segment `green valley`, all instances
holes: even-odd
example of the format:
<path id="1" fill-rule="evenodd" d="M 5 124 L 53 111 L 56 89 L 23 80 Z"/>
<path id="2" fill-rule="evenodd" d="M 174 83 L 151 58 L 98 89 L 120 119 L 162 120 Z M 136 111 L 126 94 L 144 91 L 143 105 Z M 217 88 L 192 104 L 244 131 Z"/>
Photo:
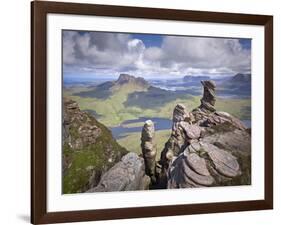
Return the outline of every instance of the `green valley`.
<path id="1" fill-rule="evenodd" d="M 97 86 L 75 86 L 64 88 L 64 96 L 77 102 L 81 110 L 86 111 L 93 115 L 96 119 L 108 127 L 117 127 L 134 129 L 123 133 L 121 137 L 116 138 L 118 143 L 129 151 L 141 153 L 140 142 L 140 132 L 143 125 L 143 121 L 138 121 L 139 118 L 162 118 L 171 119 L 174 108 L 178 103 L 183 103 L 190 112 L 200 104 L 201 96 L 189 94 L 183 91 L 169 91 L 152 86 L 142 78 L 137 78 L 127 75 L 120 75 L 119 79 L 115 81 L 111 81 L 103 83 Z M 233 99 L 229 98 L 217 98 L 216 107 L 218 111 L 225 111 L 242 120 L 251 120 L 251 102 L 250 98 Z M 170 134 L 170 126 L 156 131 L 156 138 L 158 147 L 158 153 L 160 153 Z M 136 121 L 126 124 L 125 121 Z"/>

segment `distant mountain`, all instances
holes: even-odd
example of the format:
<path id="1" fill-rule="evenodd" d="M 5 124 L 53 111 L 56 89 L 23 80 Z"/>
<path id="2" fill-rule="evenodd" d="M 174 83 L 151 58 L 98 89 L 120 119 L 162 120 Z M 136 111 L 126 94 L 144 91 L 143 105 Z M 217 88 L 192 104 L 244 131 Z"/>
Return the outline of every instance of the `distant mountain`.
<path id="1" fill-rule="evenodd" d="M 231 77 L 229 81 L 231 82 L 238 83 L 244 84 L 242 83 L 247 83 L 251 82 L 251 74 L 245 74 L 239 73 L 235 75 L 236 76 Z"/>
<path id="2" fill-rule="evenodd" d="M 183 79 L 184 82 L 187 82 L 191 83 L 189 82 L 195 83 L 195 82 L 199 84 L 199 85 L 201 84 L 200 81 L 203 80 L 210 80 L 210 77 L 209 76 L 199 75 L 201 76 L 196 76 L 186 75 L 188 76 L 184 76 Z"/>
<path id="3" fill-rule="evenodd" d="M 218 89 L 217 93 L 220 94 L 222 89 L 224 93 L 236 95 L 247 97 L 251 96 L 251 74 L 245 74 L 239 73 L 222 82 L 218 85 Z"/>
<path id="4" fill-rule="evenodd" d="M 148 87 L 149 85 L 149 84 L 144 78 L 140 77 L 135 77 L 131 75 L 125 74 L 120 74 L 119 79 L 118 77 L 117 81 L 113 82 L 115 86 L 116 85 L 117 85 L 134 84 L 139 86 Z"/>
<path id="5" fill-rule="evenodd" d="M 120 74 L 117 80 L 115 81 L 109 81 L 101 84 L 97 86 L 97 88 L 106 89 L 121 87 L 127 85 L 132 85 L 140 87 L 146 88 L 151 85 L 149 85 L 149 84 L 144 78 L 140 77 L 136 77 L 131 75 L 125 74 Z"/>
<path id="6" fill-rule="evenodd" d="M 125 74 L 120 74 L 119 78 L 117 80 L 113 81 L 108 81 L 98 85 L 89 90 L 80 92 L 75 94 L 76 96 L 92 98 L 106 99 L 117 92 L 128 92 L 128 93 L 136 91 L 144 91 L 151 86 L 150 85 L 144 78 L 139 77 L 135 77 L 131 75 Z"/>
<path id="7" fill-rule="evenodd" d="M 148 114 L 153 110 L 160 109 L 169 103 L 181 99 L 185 99 L 191 98 L 185 91 L 170 91 L 155 87 L 149 84 L 145 79 L 125 74 L 121 74 L 117 80 L 103 83 L 94 87 L 91 87 L 86 90 L 73 93 L 72 96 L 78 96 L 83 99 L 77 100 L 83 102 L 83 110 L 85 110 L 86 102 L 90 107 L 88 109 L 94 109 L 94 111 L 89 111 L 104 124 L 108 126 L 116 126 L 127 119 L 134 118 L 136 114 L 141 114 L 146 109 Z M 129 112 L 128 108 L 132 109 Z"/>

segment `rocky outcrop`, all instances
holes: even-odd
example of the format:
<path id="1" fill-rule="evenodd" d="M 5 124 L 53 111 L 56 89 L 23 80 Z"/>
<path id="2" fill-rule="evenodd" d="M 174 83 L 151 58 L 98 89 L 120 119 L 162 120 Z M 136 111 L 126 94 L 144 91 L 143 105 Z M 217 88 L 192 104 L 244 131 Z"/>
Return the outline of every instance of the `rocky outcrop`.
<path id="1" fill-rule="evenodd" d="M 103 175 L 100 181 L 96 187 L 92 188 L 87 191 L 88 193 L 95 192 L 108 192 L 125 191 L 144 190 L 149 189 L 150 179 L 145 173 L 145 167 L 143 158 L 139 157 L 136 153 L 131 152 L 124 156 L 121 161 L 116 164 Z"/>
<path id="2" fill-rule="evenodd" d="M 81 112 L 76 102 L 65 98 L 63 109 L 64 110 L 63 115 L 63 143 L 67 145 L 72 149 L 81 149 L 87 146 L 95 143 L 97 139 L 101 134 L 101 130 L 96 124 L 90 123 L 94 120 L 87 113 Z"/>
<path id="3" fill-rule="evenodd" d="M 215 94 L 215 90 L 216 86 L 214 82 L 209 80 L 205 80 L 207 81 L 201 81 L 202 84 L 204 89 L 203 97 L 201 100 L 201 104 L 199 107 L 202 111 L 207 112 L 214 112 L 215 110 L 214 106 L 215 106 L 216 99 Z"/>
<path id="4" fill-rule="evenodd" d="M 199 126 L 206 127 L 210 127 L 225 123 L 227 122 L 239 129 L 241 130 L 245 130 L 247 129 L 245 125 L 238 119 L 226 112 L 222 112 L 216 111 L 215 106 L 216 99 L 215 92 L 216 84 L 212 81 L 203 81 L 200 83 L 202 83 L 204 90 L 203 97 L 201 100 L 201 105 L 197 108 L 192 111 L 192 114 L 194 119 L 194 123 L 198 124 Z"/>
<path id="5" fill-rule="evenodd" d="M 197 126 L 192 125 L 191 120 L 192 122 L 193 118 L 192 114 L 188 113 L 185 106 L 182 104 L 177 104 L 173 112 L 173 120 L 172 131 L 171 136 L 167 142 L 166 141 L 165 147 L 161 154 L 160 165 L 161 165 L 166 169 L 168 168 L 170 164 L 173 157 L 178 155 L 187 147 L 190 142 L 194 137 L 198 138 L 200 137 L 201 129 Z"/>
<path id="6" fill-rule="evenodd" d="M 151 177 L 154 182 L 155 178 L 155 174 L 156 158 L 157 151 L 156 147 L 155 138 L 155 130 L 153 122 L 151 120 L 147 120 L 144 125 L 142 130 L 141 137 L 141 144 L 142 154 L 144 159 L 145 165 L 145 170 L 147 175 Z"/>
<path id="7" fill-rule="evenodd" d="M 173 116 L 173 124 L 174 126 L 177 122 L 184 121 L 188 114 L 186 110 L 186 107 L 182 104 L 177 104 L 175 108 L 174 107 Z"/>
<path id="8" fill-rule="evenodd" d="M 80 110 L 78 104 L 72 100 L 64 98 L 63 111 L 63 188 L 63 193 L 72 193 L 83 192 L 97 185 L 102 175 L 119 161 L 127 152 L 127 150 L 120 146 L 112 136 L 111 131 L 89 114 Z"/>
<path id="9" fill-rule="evenodd" d="M 162 188 L 188 188 L 213 186 L 250 184 L 251 180 L 250 176 L 251 172 L 251 138 L 249 133 L 240 120 L 225 112 L 217 112 L 215 108 L 215 103 L 216 99 L 215 92 L 215 83 L 211 81 L 202 81 L 204 92 L 200 106 L 192 111 L 192 113 L 188 113 L 184 105 L 178 104 L 175 108 L 173 114 L 173 121 L 172 132 L 170 137 L 161 153 L 161 158 L 158 164 L 162 167 L 158 177 L 158 182 Z"/>
<path id="10" fill-rule="evenodd" d="M 194 188 L 192 187 L 216 186 L 223 185 L 230 180 L 235 177 L 241 175 L 240 167 L 236 158 L 230 153 L 215 146 L 215 145 L 203 142 L 195 142 L 188 146 L 183 153 L 180 154 L 173 162 L 170 167 L 168 171 L 168 188 L 181 188 L 185 187 Z"/>

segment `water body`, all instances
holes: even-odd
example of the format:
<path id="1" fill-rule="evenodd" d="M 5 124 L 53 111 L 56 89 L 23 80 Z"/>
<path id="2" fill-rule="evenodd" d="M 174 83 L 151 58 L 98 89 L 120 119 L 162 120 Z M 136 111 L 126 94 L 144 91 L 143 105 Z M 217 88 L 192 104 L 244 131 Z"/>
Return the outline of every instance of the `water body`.
<path id="1" fill-rule="evenodd" d="M 171 129 L 172 125 L 172 121 L 170 119 L 162 118 L 158 118 L 156 117 L 152 118 L 144 117 L 140 117 L 140 118 L 132 120 L 127 120 L 122 123 L 118 126 L 114 127 L 110 127 L 110 129 L 112 132 L 113 136 L 115 139 L 119 139 L 126 136 L 127 133 L 140 132 L 142 131 L 142 126 L 127 127 L 128 125 L 136 123 L 145 123 L 146 120 L 151 120 L 154 122 L 155 128 L 156 131 L 163 130 Z"/>
<path id="2" fill-rule="evenodd" d="M 172 126 L 172 120 L 164 118 L 156 118 L 158 117 L 151 118 L 145 117 L 141 117 L 137 119 L 124 121 L 123 123 L 118 126 L 109 128 L 112 132 L 113 136 L 115 139 L 119 139 L 127 136 L 128 133 L 132 133 L 137 132 L 141 133 L 142 129 L 142 126 L 139 126 L 125 127 L 129 125 L 142 122 L 143 123 L 147 120 L 151 120 L 154 122 L 155 128 L 156 131 L 165 130 L 170 130 Z M 251 128 L 251 120 L 242 120 L 243 123 L 247 128 Z"/>

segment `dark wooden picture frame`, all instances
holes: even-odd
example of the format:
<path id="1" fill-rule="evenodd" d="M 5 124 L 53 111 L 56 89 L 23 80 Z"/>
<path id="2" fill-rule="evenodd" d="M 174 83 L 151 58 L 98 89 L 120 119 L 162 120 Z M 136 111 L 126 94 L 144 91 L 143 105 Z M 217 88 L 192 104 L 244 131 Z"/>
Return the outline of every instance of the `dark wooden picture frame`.
<path id="1" fill-rule="evenodd" d="M 179 10 L 112 6 L 85 4 L 36 1 L 31 3 L 31 102 L 31 131 L 31 222 L 35 224 L 67 222 L 115 219 L 145 217 L 168 216 L 207 213 L 254 210 L 273 209 L 273 16 L 209 12 Z M 46 93 L 47 87 L 47 48 L 47 13 L 106 16 L 168 20 L 185 21 L 193 21 L 219 23 L 259 25 L 264 26 L 265 30 L 265 63 L 265 81 L 264 85 L 265 89 L 265 144 L 264 148 L 265 154 L 264 200 L 195 204 L 160 206 L 128 208 L 122 208 L 91 210 L 58 212 L 47 212 L 47 161 L 46 156 L 47 152 L 47 97 Z"/>

